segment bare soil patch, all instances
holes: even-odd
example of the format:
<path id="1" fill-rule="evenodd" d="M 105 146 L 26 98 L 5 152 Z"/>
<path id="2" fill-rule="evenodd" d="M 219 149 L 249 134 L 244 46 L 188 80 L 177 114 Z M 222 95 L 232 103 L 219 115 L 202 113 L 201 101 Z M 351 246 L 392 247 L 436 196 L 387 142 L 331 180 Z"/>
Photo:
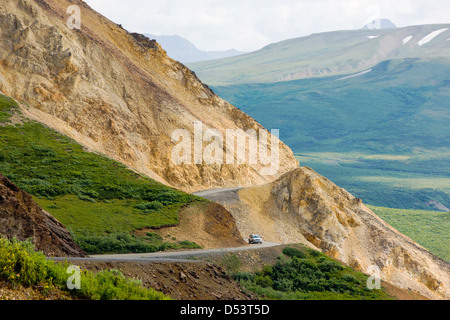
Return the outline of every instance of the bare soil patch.
<path id="1" fill-rule="evenodd" d="M 95 262 L 81 261 L 76 263 L 83 269 L 87 269 L 95 272 L 107 269 L 115 269 L 119 270 L 127 277 L 139 279 L 145 287 L 151 287 L 177 300 L 250 300 L 255 299 L 243 291 L 239 284 L 235 282 L 218 266 L 211 263 L 204 262 L 180 263 L 173 263 L 125 262 Z"/>

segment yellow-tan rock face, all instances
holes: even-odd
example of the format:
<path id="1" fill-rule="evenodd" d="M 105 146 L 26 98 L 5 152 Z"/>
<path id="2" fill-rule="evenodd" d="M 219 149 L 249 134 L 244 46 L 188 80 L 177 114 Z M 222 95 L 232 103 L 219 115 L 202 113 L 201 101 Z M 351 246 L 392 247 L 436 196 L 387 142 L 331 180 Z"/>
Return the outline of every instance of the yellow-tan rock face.
<path id="1" fill-rule="evenodd" d="M 193 133 L 193 121 L 202 121 L 204 131 L 217 128 L 225 137 L 225 129 L 259 130 L 263 127 L 238 109 L 222 100 L 198 79 L 195 74 L 181 64 L 170 59 L 157 43 L 137 34 L 131 34 L 94 11 L 81 1 L 53 0 L 5 0 L 0 3 L 0 91 L 27 105 L 23 113 L 70 136 L 92 151 L 99 152 L 124 163 L 135 170 L 167 184 L 188 191 L 192 191 L 218 187 L 245 186 L 265 183 L 298 166 L 291 150 L 280 141 L 280 165 L 277 174 L 266 176 L 261 174 L 261 164 L 188 164 L 176 165 L 170 157 L 174 146 L 170 136 L 176 129 L 186 129 Z M 66 12 L 69 5 L 78 5 L 81 10 L 81 29 L 72 30 L 66 25 L 70 15 Z"/>
<path id="2" fill-rule="evenodd" d="M 376 265 L 380 270 L 382 279 L 404 289 L 410 289 L 432 299 L 450 299 L 450 264 L 438 258 L 425 249 L 384 222 L 362 203 L 362 201 L 309 168 L 301 167 L 266 185 L 242 189 L 238 191 L 239 201 L 235 199 L 231 202 L 224 201 L 225 206 L 233 213 L 239 230 L 243 236 L 253 233 L 260 233 L 264 240 L 279 243 L 303 243 L 312 248 L 317 249 L 363 272 L 371 274 L 370 267 Z M 224 199 L 231 198 L 224 195 Z"/>

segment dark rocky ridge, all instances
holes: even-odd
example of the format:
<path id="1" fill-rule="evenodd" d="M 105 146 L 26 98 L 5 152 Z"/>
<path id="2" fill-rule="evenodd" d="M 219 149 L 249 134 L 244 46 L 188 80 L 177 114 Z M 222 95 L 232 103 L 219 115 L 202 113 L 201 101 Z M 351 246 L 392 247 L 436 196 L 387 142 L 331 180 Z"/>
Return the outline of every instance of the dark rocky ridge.
<path id="1" fill-rule="evenodd" d="M 46 256 L 61 257 L 82 257 L 87 256 L 75 243 L 66 227 L 37 204 L 28 193 L 20 189 L 8 179 L 0 174 L 0 235 L 9 238 L 15 237 L 20 240 L 24 240 L 31 239 L 37 250 L 42 251 Z"/>

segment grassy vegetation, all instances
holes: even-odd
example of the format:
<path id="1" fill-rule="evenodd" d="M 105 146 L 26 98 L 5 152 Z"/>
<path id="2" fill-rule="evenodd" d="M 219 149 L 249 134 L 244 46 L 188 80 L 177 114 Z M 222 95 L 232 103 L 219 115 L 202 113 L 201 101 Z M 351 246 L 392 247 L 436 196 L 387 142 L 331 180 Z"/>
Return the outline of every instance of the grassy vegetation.
<path id="1" fill-rule="evenodd" d="M 445 170 L 450 166 L 447 159 L 449 155 L 444 152 L 425 152 L 412 155 L 405 155 L 385 154 L 381 155 L 371 154 L 364 154 L 359 152 L 339 153 L 326 153 L 318 152 L 316 153 L 308 153 L 296 154 L 296 157 L 302 165 L 311 167 L 319 173 L 350 192 L 355 196 L 363 199 L 365 203 L 384 207 L 429 210 L 445 210 L 444 206 L 449 208 L 450 200 L 450 178 Z M 438 207 L 437 203 L 444 205 Z"/>
<path id="2" fill-rule="evenodd" d="M 381 218 L 402 233 L 411 238 L 437 256 L 446 261 L 450 262 L 450 212 L 445 212 L 414 210 L 396 209 L 380 207 L 370 206 L 368 207 Z"/>
<path id="3" fill-rule="evenodd" d="M 0 94 L 0 124 L 3 123 L 8 123 L 9 120 L 11 116 L 11 112 L 16 108 L 17 108 L 17 104 L 14 100 L 10 98 Z"/>
<path id="4" fill-rule="evenodd" d="M 71 290 L 67 289 L 67 282 L 71 274 L 67 273 L 68 263 L 56 263 L 47 259 L 42 253 L 35 251 L 33 244 L 29 241 L 23 242 L 13 239 L 11 241 L 4 238 L 0 238 L 0 279 L 9 282 L 14 286 L 35 287 L 39 286 L 44 289 L 44 294 L 57 289 L 67 292 L 75 299 L 108 300 L 170 300 L 167 296 L 153 289 L 144 288 L 139 280 L 126 278 L 118 270 L 106 270 L 95 274 L 85 270 L 80 273 L 80 288 Z"/>
<path id="5" fill-rule="evenodd" d="M 198 244 L 186 240 L 175 242 L 169 242 L 164 240 L 160 235 L 153 233 L 149 233 L 145 236 L 138 236 L 125 232 L 121 233 L 117 232 L 101 236 L 87 232 L 82 232 L 74 236 L 74 241 L 91 254 L 118 253 L 128 253 L 133 252 L 135 253 L 163 251 L 169 249 L 196 249 L 201 248 Z"/>
<path id="6" fill-rule="evenodd" d="M 179 222 L 178 213 L 180 208 L 191 203 L 206 200 L 168 187 L 160 183 L 131 171 L 122 164 L 100 155 L 84 151 L 82 146 L 70 139 L 36 122 L 28 121 L 12 126 L 7 121 L 17 105 L 9 99 L 1 96 L 0 111 L 4 115 L 0 124 L 0 172 L 9 178 L 21 188 L 33 195 L 37 203 L 72 230 L 74 237 L 87 252 L 101 253 L 91 245 L 95 243 L 112 241 L 110 246 L 102 245 L 102 248 L 117 248 L 117 237 L 124 239 L 122 235 L 141 228 L 174 225 Z M 133 241 L 141 244 L 132 247 L 136 250 L 160 249 L 166 247 L 158 240 L 144 237 Z M 170 244 L 185 248 L 185 243 Z M 92 242 L 87 240 L 92 236 Z M 122 252 L 125 246 L 121 246 Z"/>
<path id="7" fill-rule="evenodd" d="M 243 272 L 237 272 L 232 276 L 247 289 L 263 299 L 278 300 L 327 300 L 388 300 L 392 298 L 382 289 L 368 290 L 367 285 L 367 276 L 339 263 L 323 254 L 317 251 L 306 248 L 300 249 L 286 246 L 275 265 L 267 265 L 255 273 Z"/>

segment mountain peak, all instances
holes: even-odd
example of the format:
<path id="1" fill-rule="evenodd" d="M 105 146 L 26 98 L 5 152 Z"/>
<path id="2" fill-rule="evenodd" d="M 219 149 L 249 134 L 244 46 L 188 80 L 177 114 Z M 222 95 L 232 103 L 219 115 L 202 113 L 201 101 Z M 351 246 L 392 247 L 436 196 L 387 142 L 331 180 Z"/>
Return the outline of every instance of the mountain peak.
<path id="1" fill-rule="evenodd" d="M 143 34 L 146 36 L 157 41 L 167 53 L 170 57 L 182 63 L 191 63 L 211 60 L 224 58 L 231 57 L 238 55 L 244 54 L 245 52 L 238 51 L 234 49 L 230 49 L 225 51 L 203 51 L 198 48 L 189 40 L 178 35 L 159 35 Z"/>
<path id="2" fill-rule="evenodd" d="M 393 22 L 388 19 L 376 19 L 371 22 L 365 25 L 362 29 L 383 29 L 396 28 L 396 26 Z"/>

